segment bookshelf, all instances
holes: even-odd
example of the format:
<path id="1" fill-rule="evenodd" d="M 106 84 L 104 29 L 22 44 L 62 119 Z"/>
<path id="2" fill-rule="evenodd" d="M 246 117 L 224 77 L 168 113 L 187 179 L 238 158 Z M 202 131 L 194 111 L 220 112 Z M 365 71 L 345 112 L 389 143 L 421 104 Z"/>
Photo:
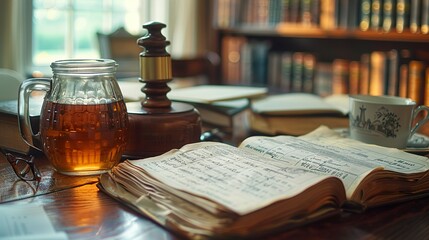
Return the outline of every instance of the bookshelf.
<path id="1" fill-rule="evenodd" d="M 311 92 L 322 96 L 337 93 L 342 93 L 382 95 L 395 95 L 413 98 L 421 104 L 429 105 L 429 75 L 429 0 L 242 0 L 213 0 L 213 24 L 217 38 L 217 50 L 222 58 L 221 71 L 222 84 L 232 84 L 266 86 L 273 92 Z"/>

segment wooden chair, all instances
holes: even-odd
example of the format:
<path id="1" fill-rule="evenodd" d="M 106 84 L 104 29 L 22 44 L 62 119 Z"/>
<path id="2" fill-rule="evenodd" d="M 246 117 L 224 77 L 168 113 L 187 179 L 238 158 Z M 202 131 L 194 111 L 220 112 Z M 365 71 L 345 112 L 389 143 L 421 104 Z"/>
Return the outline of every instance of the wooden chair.
<path id="1" fill-rule="evenodd" d="M 201 55 L 190 58 L 172 58 L 172 70 L 173 78 L 182 78 L 195 77 L 202 76 L 206 78 L 208 84 L 215 84 L 219 82 L 218 75 L 218 70 L 220 62 L 220 58 L 218 54 L 214 52 L 208 52 L 205 54 Z"/>
<path id="2" fill-rule="evenodd" d="M 100 58 L 108 58 L 117 61 L 118 65 L 118 69 L 117 74 L 118 78 L 125 77 L 135 77 L 139 75 L 139 53 L 143 50 L 136 44 L 137 40 L 140 36 L 133 35 L 121 27 L 112 33 L 108 34 L 97 33 L 100 53 Z M 189 78 L 204 77 L 207 83 L 212 84 L 218 83 L 218 70 L 220 63 L 220 58 L 218 54 L 214 52 L 207 52 L 207 53 L 193 57 L 181 58 L 172 58 L 172 70 L 173 78 Z"/>
<path id="3" fill-rule="evenodd" d="M 100 57 L 115 60 L 118 64 L 117 74 L 118 78 L 131 77 L 135 77 L 139 75 L 139 54 L 142 50 L 137 44 L 137 39 L 141 36 L 132 35 L 122 27 L 110 34 L 104 34 L 97 31 L 97 38 L 98 40 Z"/>

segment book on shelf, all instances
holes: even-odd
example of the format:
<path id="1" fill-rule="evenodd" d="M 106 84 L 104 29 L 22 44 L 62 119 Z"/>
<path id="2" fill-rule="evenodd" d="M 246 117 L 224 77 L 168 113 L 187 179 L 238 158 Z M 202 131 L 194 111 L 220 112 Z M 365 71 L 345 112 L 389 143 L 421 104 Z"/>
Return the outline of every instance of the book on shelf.
<path id="1" fill-rule="evenodd" d="M 382 51 L 374 51 L 370 53 L 370 71 L 369 94 L 372 95 L 384 95 L 386 92 L 386 81 L 387 77 L 386 72 L 386 53 Z"/>
<path id="2" fill-rule="evenodd" d="M 314 84 L 314 92 L 316 95 L 323 96 L 328 96 L 332 94 L 332 82 L 333 76 L 332 63 L 324 62 L 318 62 L 315 67 Z"/>
<path id="3" fill-rule="evenodd" d="M 382 4 L 382 0 L 371 0 L 371 5 L 370 24 L 370 29 L 375 30 L 373 31 L 378 31 L 380 27 L 381 26 L 383 9 L 382 10 L 383 5 Z"/>
<path id="4" fill-rule="evenodd" d="M 408 29 L 410 25 L 410 1 L 412 0 L 397 0 L 396 5 L 396 31 L 400 33 L 404 32 L 404 30 Z"/>
<path id="5" fill-rule="evenodd" d="M 423 101 L 424 105 L 429 106 L 429 67 L 427 67 L 425 71 L 425 80 L 424 78 L 425 84 L 424 95 L 424 99 Z"/>
<path id="6" fill-rule="evenodd" d="M 349 0 L 349 6 L 348 11 L 349 9 L 348 16 L 348 29 L 352 29 L 351 30 L 359 28 L 359 23 L 360 5 L 359 5 L 361 0 Z"/>
<path id="7" fill-rule="evenodd" d="M 312 0 L 304 0 L 300 1 L 300 15 L 299 20 L 300 18 L 300 23 L 304 25 L 309 26 L 312 24 L 312 15 L 311 8 Z"/>
<path id="8" fill-rule="evenodd" d="M 360 60 L 360 65 L 359 89 L 359 93 L 362 94 L 367 94 L 369 93 L 370 77 L 370 55 L 367 53 L 365 53 L 361 55 Z"/>
<path id="9" fill-rule="evenodd" d="M 282 53 L 277 51 L 273 51 L 268 54 L 267 83 L 270 89 L 274 90 L 279 90 L 280 88 L 281 76 L 282 66 L 281 57 Z"/>
<path id="10" fill-rule="evenodd" d="M 337 1 L 335 0 L 321 0 L 320 5 L 320 28 L 323 29 L 330 30 L 334 29 L 338 27 L 338 8 Z"/>
<path id="11" fill-rule="evenodd" d="M 421 5 L 422 0 L 410 0 L 410 25 L 409 27 L 411 32 L 413 33 L 417 33 L 420 31 L 421 17 L 422 6 Z"/>
<path id="12" fill-rule="evenodd" d="M 226 36 L 222 38 L 222 52 L 221 56 L 222 56 L 221 62 L 222 68 L 222 78 L 226 83 L 231 84 L 240 84 L 241 74 L 241 58 L 242 60 L 241 51 L 242 46 L 248 41 L 245 37 L 230 36 Z"/>
<path id="13" fill-rule="evenodd" d="M 290 2 L 289 10 L 288 14 L 290 15 L 289 20 L 290 23 L 299 23 L 300 21 L 300 0 L 289 0 Z"/>
<path id="14" fill-rule="evenodd" d="M 256 136 L 247 138 L 237 147 L 222 143 L 210 142 L 201 142 L 186 145 L 180 149 L 174 149 L 162 155 L 140 160 L 124 161 L 116 166 L 109 172 L 101 175 L 97 185 L 100 190 L 166 228 L 189 238 L 216 238 L 261 237 L 265 234 L 298 226 L 340 214 L 344 210 L 350 210 L 358 214 L 366 209 L 425 196 L 429 193 L 429 162 L 427 157 L 407 153 L 397 149 L 376 146 L 343 137 L 337 132 L 322 126 L 310 134 L 299 137 L 285 136 L 266 137 Z"/>
<path id="15" fill-rule="evenodd" d="M 360 17 L 359 26 L 360 30 L 365 31 L 369 30 L 370 29 L 371 19 L 371 10 L 372 6 L 371 4 L 371 0 L 361 0 L 360 3 Z"/>
<path id="16" fill-rule="evenodd" d="M 334 59 L 334 60 L 332 64 L 333 75 L 332 82 L 332 94 L 345 94 L 349 92 L 349 61 L 344 59 Z"/>
<path id="17" fill-rule="evenodd" d="M 399 66 L 400 75 L 399 76 L 399 83 L 398 96 L 406 98 L 408 94 L 408 83 L 409 73 L 408 75 L 409 69 L 407 64 L 403 64 Z"/>
<path id="18" fill-rule="evenodd" d="M 428 34 L 429 32 L 429 0 L 422 0 L 422 5 L 421 22 L 421 33 L 426 34 Z"/>
<path id="19" fill-rule="evenodd" d="M 399 84 L 399 74 L 400 76 L 399 69 L 399 54 L 397 50 L 396 49 L 392 49 L 386 53 L 387 81 L 387 95 L 396 96 L 398 96 Z"/>
<path id="20" fill-rule="evenodd" d="M 425 78 L 424 80 L 425 74 L 425 66 L 424 62 L 415 60 L 409 62 L 408 75 L 407 93 L 407 97 L 411 98 L 412 99 L 419 105 L 424 104 L 424 90 Z"/>
<path id="21" fill-rule="evenodd" d="M 350 61 L 349 64 L 349 88 L 348 93 L 351 94 L 359 94 L 359 90 L 360 70 L 360 63 L 357 61 Z"/>
<path id="22" fill-rule="evenodd" d="M 309 93 L 313 93 L 314 91 L 314 80 L 315 66 L 317 63 L 316 59 L 314 54 L 306 53 L 303 58 L 303 63 L 302 84 L 302 92 Z"/>
<path id="23" fill-rule="evenodd" d="M 27 145 L 21 136 L 19 127 L 18 122 L 18 104 L 17 100 L 7 100 L 5 101 L 0 101 L 0 126 L 1 132 L 0 143 L 0 147 L 5 149 L 11 151 L 23 154 L 35 154 L 39 151 Z M 32 96 L 29 109 L 30 119 L 32 130 L 36 133 L 39 129 L 40 116 L 43 99 L 38 97 L 34 98 Z"/>
<path id="24" fill-rule="evenodd" d="M 342 1 L 337 1 L 338 11 L 338 28 L 341 29 L 348 29 L 350 26 L 349 22 L 350 18 L 351 4 L 351 0 L 340 0 Z"/>
<path id="25" fill-rule="evenodd" d="M 396 15 L 395 6 L 395 0 L 384 0 L 382 4 L 383 4 L 382 13 L 383 13 L 382 22 L 382 30 L 385 32 L 390 32 L 392 29 Z"/>
<path id="26" fill-rule="evenodd" d="M 304 57 L 305 53 L 301 52 L 294 52 L 292 55 L 292 80 L 291 85 L 293 93 L 294 92 L 301 92 L 303 89 L 303 70 L 304 66 L 303 65 Z"/>
<path id="27" fill-rule="evenodd" d="M 239 83 L 246 85 L 259 85 L 259 86 L 267 84 L 267 78 L 269 53 L 270 44 L 266 41 L 248 41 L 243 43 L 240 49 L 240 60 L 239 58 L 240 66 L 240 74 Z"/>
<path id="28" fill-rule="evenodd" d="M 293 64 L 292 53 L 290 52 L 283 52 L 280 59 L 281 63 L 280 83 L 280 90 L 285 92 L 289 92 L 291 91 L 292 83 L 292 68 Z"/>
<path id="29" fill-rule="evenodd" d="M 320 22 L 320 0 L 311 0 L 310 7 L 311 21 L 311 25 L 314 26 L 319 26 Z"/>

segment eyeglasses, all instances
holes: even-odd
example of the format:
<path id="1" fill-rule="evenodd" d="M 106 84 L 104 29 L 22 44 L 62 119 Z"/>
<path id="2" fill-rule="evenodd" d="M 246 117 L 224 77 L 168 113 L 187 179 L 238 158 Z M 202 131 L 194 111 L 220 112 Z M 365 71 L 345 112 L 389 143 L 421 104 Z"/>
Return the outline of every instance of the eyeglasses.
<path id="1" fill-rule="evenodd" d="M 32 155 L 28 156 L 28 159 L 24 158 L 25 157 L 16 156 L 13 154 L 5 150 L 0 148 L 1 152 L 6 156 L 6 158 L 12 167 L 15 173 L 21 180 L 26 181 L 37 181 L 38 184 L 41 180 L 41 175 L 39 170 L 36 166 L 34 162 L 34 156 Z"/>

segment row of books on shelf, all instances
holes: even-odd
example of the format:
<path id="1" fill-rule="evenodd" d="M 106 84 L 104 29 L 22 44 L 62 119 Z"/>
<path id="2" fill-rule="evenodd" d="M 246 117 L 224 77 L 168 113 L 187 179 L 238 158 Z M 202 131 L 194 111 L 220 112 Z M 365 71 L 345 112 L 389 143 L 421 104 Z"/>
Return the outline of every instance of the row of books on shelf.
<path id="1" fill-rule="evenodd" d="M 319 27 L 323 29 L 359 29 L 364 31 L 369 30 L 379 31 L 380 30 L 387 32 L 395 30 L 398 32 L 402 32 L 408 29 L 414 33 L 429 33 L 429 0 L 315 0 L 216 0 L 214 11 L 215 20 L 214 24 L 218 27 L 257 26 L 275 26 L 281 23 L 301 24 L 307 26 Z"/>
<path id="2" fill-rule="evenodd" d="M 305 92 L 325 96 L 333 94 L 358 94 L 387 95 L 409 97 L 421 104 L 429 104 L 429 93 L 424 89 L 429 88 L 429 76 L 428 59 L 421 54 L 416 55 L 408 50 L 394 49 L 387 51 L 374 51 L 362 54 L 360 59 L 335 59 L 331 62 L 318 62 L 316 53 L 306 52 L 276 51 L 270 49 L 270 43 L 263 41 L 249 41 L 241 37 L 228 36 L 223 39 L 224 54 L 225 58 L 222 62 L 223 66 L 223 78 L 225 83 L 233 85 L 245 85 L 268 86 L 272 92 Z"/>

